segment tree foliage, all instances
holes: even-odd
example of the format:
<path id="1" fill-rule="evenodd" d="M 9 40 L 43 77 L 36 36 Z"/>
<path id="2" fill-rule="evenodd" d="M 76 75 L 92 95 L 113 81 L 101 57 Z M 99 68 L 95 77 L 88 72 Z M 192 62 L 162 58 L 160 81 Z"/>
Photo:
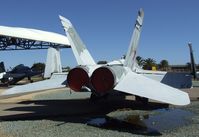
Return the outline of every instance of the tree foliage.
<path id="1" fill-rule="evenodd" d="M 144 59 L 140 56 L 137 56 L 136 59 L 137 62 L 140 67 L 144 67 L 143 66 L 145 62 Z"/>
<path id="2" fill-rule="evenodd" d="M 38 62 L 40 63 L 34 63 L 31 68 L 32 70 L 37 71 L 42 71 L 42 73 L 45 69 L 45 64 L 43 63 Z"/>
<path id="3" fill-rule="evenodd" d="M 161 60 L 159 65 L 159 69 L 164 70 L 165 71 L 169 69 L 169 64 L 167 60 Z"/>
<path id="4" fill-rule="evenodd" d="M 150 70 L 153 68 L 151 67 L 156 67 L 157 65 L 155 60 L 151 58 L 148 58 L 144 60 L 143 69 Z"/>

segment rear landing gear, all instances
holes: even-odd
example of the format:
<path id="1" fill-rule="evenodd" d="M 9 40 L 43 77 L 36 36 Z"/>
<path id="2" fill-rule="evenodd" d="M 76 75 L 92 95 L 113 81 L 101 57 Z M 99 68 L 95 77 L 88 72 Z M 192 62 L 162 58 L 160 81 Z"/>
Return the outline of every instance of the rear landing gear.
<path id="1" fill-rule="evenodd" d="M 32 83 L 33 83 L 33 79 L 32 81 L 31 77 L 28 77 L 29 82 Z"/>

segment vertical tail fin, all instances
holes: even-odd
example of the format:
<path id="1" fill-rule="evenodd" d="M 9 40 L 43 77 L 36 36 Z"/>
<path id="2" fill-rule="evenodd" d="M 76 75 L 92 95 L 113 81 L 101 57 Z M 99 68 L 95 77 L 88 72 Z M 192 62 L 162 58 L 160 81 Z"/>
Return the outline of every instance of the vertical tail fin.
<path id="1" fill-rule="evenodd" d="M 131 39 L 128 51 L 126 55 L 126 56 L 125 60 L 124 65 L 132 69 L 133 69 L 134 65 L 135 65 L 136 53 L 138 45 L 139 40 L 142 27 L 143 20 L 144 16 L 144 12 L 141 8 L 138 13 L 138 15 L 135 25 L 133 33 Z"/>
<path id="2" fill-rule="evenodd" d="M 71 45 L 71 47 L 75 57 L 78 64 L 79 65 L 94 65 L 96 64 L 94 60 L 87 49 L 86 48 L 85 44 L 82 41 L 72 24 L 69 20 L 61 16 L 59 16 L 60 19 L 65 31 L 69 41 Z"/>
<path id="3" fill-rule="evenodd" d="M 45 69 L 44 74 L 44 78 L 50 78 L 53 72 L 54 73 L 60 73 L 62 72 L 62 68 L 60 56 L 60 50 L 55 48 L 49 47 L 48 50 L 47 56 Z"/>
<path id="4" fill-rule="evenodd" d="M 4 62 L 0 62 L 0 73 L 5 72 L 5 69 Z"/>

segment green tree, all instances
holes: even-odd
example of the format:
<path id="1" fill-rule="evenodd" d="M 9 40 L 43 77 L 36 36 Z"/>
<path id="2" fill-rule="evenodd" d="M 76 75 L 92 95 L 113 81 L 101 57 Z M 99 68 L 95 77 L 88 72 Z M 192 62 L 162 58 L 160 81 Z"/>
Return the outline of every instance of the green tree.
<path id="1" fill-rule="evenodd" d="M 156 67 L 157 65 L 155 60 L 151 58 L 148 58 L 144 60 L 143 69 L 147 70 L 151 70 L 153 68 L 151 67 Z"/>
<path id="2" fill-rule="evenodd" d="M 144 60 L 141 56 L 137 56 L 136 59 L 137 62 L 140 67 L 143 67 L 145 61 Z"/>
<path id="3" fill-rule="evenodd" d="M 32 69 L 35 71 L 42 71 L 43 72 L 45 68 L 45 64 L 43 63 L 39 63 L 41 62 L 37 63 L 34 63 L 31 68 Z"/>
<path id="4" fill-rule="evenodd" d="M 161 60 L 159 65 L 159 69 L 164 70 L 164 71 L 168 70 L 169 66 L 169 64 L 167 60 Z"/>

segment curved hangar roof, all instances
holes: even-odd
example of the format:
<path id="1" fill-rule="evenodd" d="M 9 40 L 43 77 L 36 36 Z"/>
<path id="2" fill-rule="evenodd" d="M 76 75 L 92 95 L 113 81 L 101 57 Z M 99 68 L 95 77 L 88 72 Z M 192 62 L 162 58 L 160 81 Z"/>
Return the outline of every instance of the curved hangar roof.
<path id="1" fill-rule="evenodd" d="M 70 44 L 67 37 L 63 35 L 57 33 L 44 31 L 33 29 L 26 28 L 14 27 L 0 26 L 0 36 L 5 36 L 19 38 L 25 39 L 38 41 L 47 42 L 58 44 L 69 46 L 70 46 Z"/>

